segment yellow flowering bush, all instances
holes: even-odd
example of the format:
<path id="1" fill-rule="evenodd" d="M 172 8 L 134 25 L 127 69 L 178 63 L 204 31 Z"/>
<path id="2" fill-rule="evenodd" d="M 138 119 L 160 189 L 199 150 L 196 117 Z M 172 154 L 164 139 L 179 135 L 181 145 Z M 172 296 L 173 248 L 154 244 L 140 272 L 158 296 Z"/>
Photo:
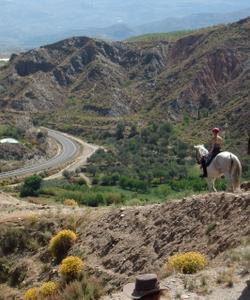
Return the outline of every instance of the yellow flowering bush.
<path id="1" fill-rule="evenodd" d="M 52 281 L 47 282 L 43 283 L 39 290 L 39 295 L 43 297 L 46 297 L 51 296 L 57 293 L 59 287 L 57 283 Z"/>
<path id="2" fill-rule="evenodd" d="M 167 269 L 171 268 L 173 270 L 184 273 L 185 274 L 189 274 L 197 272 L 199 270 L 203 269 L 207 264 L 207 257 L 199 252 L 186 252 L 184 253 L 180 253 L 169 257 L 165 266 Z"/>
<path id="3" fill-rule="evenodd" d="M 63 277 L 68 280 L 72 280 L 78 277 L 78 276 L 82 270 L 84 265 L 83 261 L 78 257 L 74 256 L 67 256 L 62 262 L 59 268 L 59 274 Z"/>
<path id="4" fill-rule="evenodd" d="M 36 287 L 28 289 L 24 295 L 24 300 L 38 300 L 38 290 L 39 292 L 38 288 L 34 288 Z"/>
<path id="5" fill-rule="evenodd" d="M 63 230 L 61 231 L 53 237 L 50 240 L 48 248 L 51 254 L 59 260 L 63 258 L 67 253 L 68 251 L 75 241 L 77 237 L 75 233 L 73 231 L 69 230 Z"/>
<path id="6" fill-rule="evenodd" d="M 64 205 L 71 207 L 75 207 L 79 205 L 78 204 L 74 199 L 65 199 L 64 201 Z"/>

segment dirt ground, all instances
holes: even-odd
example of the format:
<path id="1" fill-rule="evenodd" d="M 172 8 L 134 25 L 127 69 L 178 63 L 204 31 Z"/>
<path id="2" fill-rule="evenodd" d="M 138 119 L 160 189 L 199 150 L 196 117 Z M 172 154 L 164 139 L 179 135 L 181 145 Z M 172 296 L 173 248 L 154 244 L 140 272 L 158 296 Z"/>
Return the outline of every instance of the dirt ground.
<path id="1" fill-rule="evenodd" d="M 245 273 L 246 267 L 240 264 L 234 266 L 233 275 L 234 279 L 232 288 L 227 288 L 222 284 L 217 284 L 216 278 L 221 271 L 230 270 L 231 266 L 223 256 L 232 248 L 242 247 L 242 240 L 250 236 L 250 191 L 244 191 L 239 194 L 223 193 L 214 193 L 195 196 L 159 205 L 151 205 L 142 207 L 106 208 L 93 209 L 85 208 L 78 208 L 74 209 L 56 205 L 38 205 L 19 200 L 0 192 L 0 226 L 22 226 L 26 217 L 33 213 L 50 221 L 69 217 L 76 230 L 78 238 L 70 253 L 81 257 L 85 262 L 87 271 L 102 280 L 107 294 L 102 300 L 112 299 L 116 300 L 127 299 L 124 295 L 118 293 L 125 283 L 133 281 L 137 274 L 152 272 L 157 273 L 167 287 L 172 299 L 211 300 L 245 300 L 250 299 L 246 281 L 250 280 L 249 269 Z M 207 269 L 195 275 L 178 275 L 166 277 L 162 271 L 162 267 L 168 256 L 175 252 L 196 250 L 208 255 L 210 262 Z M 33 284 L 49 275 L 37 273 L 28 279 L 29 284 Z M 38 270 L 42 268 L 39 256 L 30 252 L 27 256 L 28 261 L 37 261 Z M 206 277 L 206 285 L 201 292 L 200 279 Z M 250 246 L 246 245 L 244 251 L 248 251 L 250 258 Z M 56 227 L 61 226 L 59 221 Z"/>
<path id="2" fill-rule="evenodd" d="M 159 205 L 121 209 L 115 209 L 83 229 L 79 228 L 79 239 L 75 247 L 85 253 L 89 266 L 95 274 L 100 272 L 105 280 L 107 289 L 111 291 L 115 287 L 120 287 L 129 280 L 133 279 L 136 274 L 151 272 L 160 273 L 162 267 L 168 256 L 178 252 L 197 250 L 205 254 L 211 259 L 215 259 L 219 254 L 231 248 L 239 246 L 243 237 L 250 235 L 250 193 L 246 192 L 239 195 L 220 193 L 203 195 Z"/>

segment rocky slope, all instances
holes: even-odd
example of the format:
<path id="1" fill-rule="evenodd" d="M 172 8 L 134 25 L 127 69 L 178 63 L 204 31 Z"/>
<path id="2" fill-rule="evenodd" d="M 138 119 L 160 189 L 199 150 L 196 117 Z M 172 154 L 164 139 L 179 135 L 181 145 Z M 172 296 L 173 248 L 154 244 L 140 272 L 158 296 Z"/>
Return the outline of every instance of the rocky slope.
<path id="1" fill-rule="evenodd" d="M 160 275 L 162 266 L 168 256 L 180 251 L 197 250 L 208 255 L 210 260 L 209 267 L 217 266 L 224 270 L 229 259 L 227 255 L 227 262 L 213 263 L 224 252 L 241 245 L 242 239 L 249 236 L 250 193 L 246 191 L 236 195 L 227 193 L 217 193 L 194 196 L 180 201 L 143 207 L 119 208 L 101 208 L 92 210 L 83 208 L 71 209 L 56 205 L 37 205 L 18 200 L 4 194 L 0 193 L 1 220 L 0 225 L 0 254 L 5 254 L 0 261 L 1 274 L 0 279 L 1 292 L 0 296 L 12 296 L 20 300 L 22 292 L 32 285 L 55 278 L 57 268 L 48 254 L 47 249 L 48 241 L 52 234 L 63 228 L 71 228 L 77 231 L 78 239 L 69 254 L 80 256 L 85 262 L 87 271 L 104 281 L 105 291 L 120 290 L 121 285 L 133 279 L 135 275 L 144 272 L 156 272 Z M 179 277 L 170 284 L 173 293 L 177 293 L 173 283 L 184 279 Z M 9 281 L 15 276 L 15 284 L 10 286 Z M 240 277 L 242 281 L 246 277 Z M 238 258 L 243 259 L 243 255 Z M 7 246 L 11 243 L 12 247 Z"/>
<path id="2" fill-rule="evenodd" d="M 78 109 L 85 113 L 93 112 L 100 115 L 121 116 L 138 112 L 155 114 L 160 113 L 162 117 L 172 120 L 179 120 L 187 114 L 195 118 L 200 118 L 204 112 L 215 113 L 219 112 L 218 121 L 223 124 L 225 118 L 237 126 L 241 126 L 244 121 L 249 126 L 249 112 L 246 108 L 249 100 L 249 85 L 250 67 L 249 63 L 250 43 L 250 17 L 231 25 L 212 29 L 187 36 L 174 42 L 166 41 L 160 41 L 141 43 L 110 43 L 84 37 L 72 38 L 18 55 L 12 55 L 10 62 L 7 66 L 1 68 L 0 75 L 0 105 L 3 110 L 13 109 L 17 111 L 44 111 L 53 110 L 70 105 L 69 99 L 78 99 Z"/>
<path id="3" fill-rule="evenodd" d="M 93 270 L 97 261 L 104 275 L 111 279 L 111 285 L 122 283 L 129 277 L 139 273 L 154 272 L 159 272 L 167 257 L 177 252 L 196 250 L 206 254 L 212 259 L 229 248 L 239 245 L 242 237 L 249 235 L 250 231 L 248 222 L 250 203 L 249 192 L 241 195 L 223 194 L 212 194 L 185 199 L 179 202 L 173 202 L 162 205 L 113 211 L 94 222 L 80 231 L 80 238 L 75 247 L 89 257 L 89 261 L 95 262 L 92 266 Z"/>

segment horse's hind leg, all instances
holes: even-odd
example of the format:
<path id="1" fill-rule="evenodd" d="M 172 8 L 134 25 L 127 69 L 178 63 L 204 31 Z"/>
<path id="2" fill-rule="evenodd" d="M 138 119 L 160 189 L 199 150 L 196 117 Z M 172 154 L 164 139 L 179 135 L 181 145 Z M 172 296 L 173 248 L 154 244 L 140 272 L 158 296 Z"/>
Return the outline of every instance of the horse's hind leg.
<path id="1" fill-rule="evenodd" d="M 231 180 L 231 185 L 233 194 L 234 193 L 240 192 L 241 191 L 240 187 L 240 183 L 238 182 L 240 182 L 238 177 L 233 174 L 232 174 L 230 178 Z"/>
<path id="2" fill-rule="evenodd" d="M 233 183 L 231 178 L 230 178 L 228 184 L 228 188 L 226 189 L 230 192 L 234 193 L 234 189 L 235 191 Z"/>
<path id="3" fill-rule="evenodd" d="M 231 174 L 225 174 L 225 178 L 227 179 L 227 186 L 226 191 L 229 192 L 234 192 L 234 188 L 233 181 L 230 175 Z"/>

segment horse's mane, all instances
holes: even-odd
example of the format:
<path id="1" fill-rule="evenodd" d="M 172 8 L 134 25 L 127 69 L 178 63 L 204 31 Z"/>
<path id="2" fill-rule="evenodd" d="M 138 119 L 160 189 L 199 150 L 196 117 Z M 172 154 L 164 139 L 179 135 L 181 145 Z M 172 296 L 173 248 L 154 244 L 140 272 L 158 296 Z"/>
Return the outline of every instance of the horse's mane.
<path id="1" fill-rule="evenodd" d="M 199 150 L 199 151 L 201 155 L 205 155 L 209 152 L 208 151 L 203 144 L 198 144 L 200 145 L 195 145 L 194 148 Z"/>

